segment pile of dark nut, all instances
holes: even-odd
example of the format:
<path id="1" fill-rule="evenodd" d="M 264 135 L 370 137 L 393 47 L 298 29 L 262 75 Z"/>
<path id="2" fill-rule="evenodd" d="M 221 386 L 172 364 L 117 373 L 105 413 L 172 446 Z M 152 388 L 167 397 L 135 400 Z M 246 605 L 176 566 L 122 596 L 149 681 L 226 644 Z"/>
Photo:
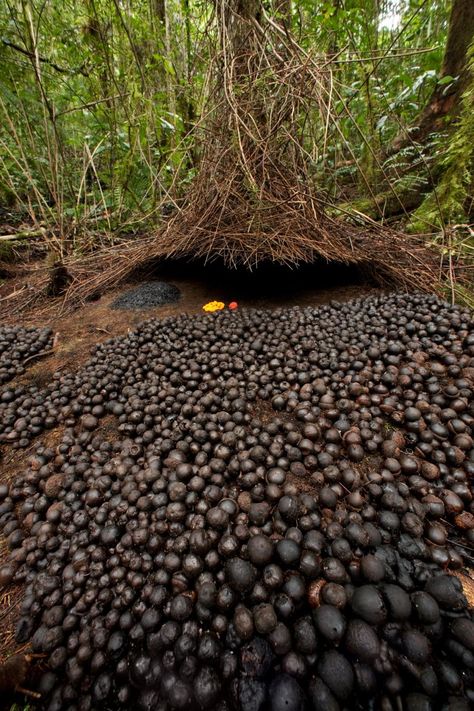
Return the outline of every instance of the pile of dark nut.
<path id="1" fill-rule="evenodd" d="M 4 326 L 0 328 L 0 385 L 4 384 L 17 376 L 25 372 L 25 365 L 36 356 L 52 347 L 52 330 L 48 328 L 41 329 L 32 327 L 28 328 Z"/>
<path id="2" fill-rule="evenodd" d="M 468 310 L 451 306 L 430 295 L 382 295 L 329 306 L 188 316 L 148 321 L 132 333 L 97 346 L 88 364 L 78 373 L 57 373 L 47 388 L 5 386 L 0 393 L 0 441 L 22 449 L 43 433 L 24 470 L 0 488 L 0 526 L 12 552 L 0 571 L 0 587 L 23 582 L 25 589 L 16 639 L 47 655 L 38 690 L 43 696 L 39 707 L 53 711 L 107 709 L 242 711 L 434 710 L 465 711 L 474 707 L 474 621 L 457 574 L 474 564 L 473 441 L 474 409 L 474 321 Z M 49 447 L 46 429 L 58 428 L 59 445 Z M 115 424 L 115 437 L 103 423 Z"/>

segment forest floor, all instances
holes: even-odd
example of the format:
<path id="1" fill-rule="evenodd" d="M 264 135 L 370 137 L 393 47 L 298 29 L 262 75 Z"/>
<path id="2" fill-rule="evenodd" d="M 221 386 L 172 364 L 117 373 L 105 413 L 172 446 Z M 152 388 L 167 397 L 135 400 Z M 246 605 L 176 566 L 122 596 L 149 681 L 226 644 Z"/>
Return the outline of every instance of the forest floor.
<path id="1" fill-rule="evenodd" d="M 289 274 L 288 283 L 284 284 L 275 277 L 261 279 L 246 272 L 238 272 L 232 277 L 213 270 L 213 279 L 205 269 L 201 272 L 177 268 L 163 276 L 159 273 L 147 276 L 145 280 L 165 278 L 180 290 L 182 296 L 178 302 L 146 309 L 111 309 L 112 305 L 119 296 L 136 286 L 139 280 L 108 292 L 96 301 L 88 303 L 67 314 L 59 313 L 47 321 L 35 312 L 28 312 L 13 319 L 6 314 L 8 320 L 22 326 L 52 327 L 55 337 L 55 347 L 42 358 L 33 361 L 25 373 L 10 382 L 9 387 L 21 384 L 43 386 L 50 382 L 55 372 L 63 370 L 76 371 L 87 361 L 91 350 L 96 344 L 134 329 L 143 321 L 150 318 L 162 318 L 184 314 L 203 314 L 202 306 L 211 300 L 237 301 L 240 308 L 257 308 L 274 309 L 284 306 L 317 306 L 334 300 L 340 302 L 377 293 L 378 289 L 357 279 L 350 283 L 338 283 L 320 286 L 318 277 L 313 281 L 307 273 L 300 279 L 296 271 Z M 0 595 L 0 662 L 14 652 L 21 651 L 13 638 L 22 598 L 22 587 L 18 586 Z M 13 450 L 8 447 L 0 447 L 0 483 L 8 481 L 21 471 L 27 460 L 40 441 L 53 448 L 61 439 L 61 428 L 57 427 L 35 439 L 26 450 Z M 113 415 L 101 420 L 101 434 L 113 438 L 117 435 Z M 0 286 L 0 299 L 4 299 L 15 289 L 15 279 L 7 279 Z M 0 536 L 0 566 L 7 555 L 6 543 Z M 61 303 L 58 299 L 58 311 Z"/>
<path id="2" fill-rule="evenodd" d="M 204 304 L 213 300 L 223 301 L 227 304 L 234 299 L 241 308 L 255 308 L 274 309 L 284 306 L 315 306 L 335 301 L 341 302 L 381 292 L 379 289 L 357 277 L 346 282 L 347 275 L 328 286 L 327 279 L 311 278 L 311 274 L 294 272 L 284 284 L 278 275 L 263 278 L 238 271 L 231 279 L 226 273 L 215 272 L 213 280 L 205 270 L 174 270 L 148 275 L 142 280 L 163 279 L 175 285 L 181 292 L 181 299 L 175 303 L 147 309 L 120 310 L 111 308 L 114 301 L 121 295 L 138 284 L 139 280 L 107 293 L 96 301 L 85 304 L 71 313 L 59 314 L 46 321 L 33 312 L 17 317 L 15 324 L 25 326 L 50 326 L 55 334 L 55 345 L 53 350 L 31 364 L 25 373 L 11 382 L 9 386 L 23 384 L 43 386 L 50 382 L 55 372 L 63 370 L 74 371 L 79 369 L 87 360 L 94 345 L 132 330 L 145 320 L 151 318 L 162 318 L 183 314 L 200 314 Z M 4 593 L 0 592 L 0 661 L 28 646 L 19 647 L 14 638 L 14 630 L 19 614 L 23 592 L 21 585 Z M 13 450 L 8 447 L 0 447 L 0 483 L 11 480 L 26 465 L 26 461 L 40 441 L 54 448 L 62 438 L 61 426 L 46 433 L 38 436 L 26 450 Z M 115 418 L 111 415 L 102 419 L 99 433 L 112 440 L 118 436 Z M 474 572 L 472 579 L 459 573 L 469 603 L 474 607 Z M 6 280 L 0 286 L 0 299 L 5 299 L 14 287 L 14 280 Z M 6 541 L 0 537 L 0 566 L 7 556 Z M 10 708 L 9 703 L 5 706 L 0 701 L 0 711 Z M 260 411 L 259 416 L 264 417 L 265 413 Z M 5 300 L 1 305 L 5 311 Z"/>
<path id="3" fill-rule="evenodd" d="M 70 312 L 63 312 L 61 298 L 57 299 L 58 306 L 56 314 L 45 319 L 40 310 L 32 310 L 19 314 L 9 314 L 8 297 L 22 279 L 6 279 L 0 285 L 1 322 L 22 326 L 51 327 L 56 336 L 54 352 L 30 366 L 26 374 L 16 381 L 39 384 L 47 382 L 54 371 L 65 368 L 77 368 L 87 359 L 91 348 L 96 344 L 134 329 L 144 320 L 178 315 L 203 313 L 202 308 L 207 302 L 215 300 L 226 302 L 237 301 L 240 308 L 253 308 L 274 309 L 285 306 L 315 306 L 333 301 L 345 301 L 379 292 L 377 288 L 355 275 L 342 272 L 338 272 L 332 284 L 328 284 L 329 279 L 317 269 L 313 278 L 309 267 L 304 267 L 302 271 L 278 268 L 256 272 L 222 270 L 218 268 L 177 264 L 179 266 L 168 265 L 155 273 L 149 273 L 105 294 L 97 300 L 89 302 Z M 162 280 L 177 286 L 181 293 L 181 298 L 175 303 L 144 309 L 111 309 L 112 305 L 118 297 L 137 286 L 141 281 Z"/>

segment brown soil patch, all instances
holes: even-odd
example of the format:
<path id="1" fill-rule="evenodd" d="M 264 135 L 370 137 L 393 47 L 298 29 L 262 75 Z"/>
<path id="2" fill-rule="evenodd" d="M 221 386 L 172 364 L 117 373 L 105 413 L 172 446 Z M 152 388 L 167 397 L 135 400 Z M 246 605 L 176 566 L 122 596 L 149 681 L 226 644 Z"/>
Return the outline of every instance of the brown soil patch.
<path id="1" fill-rule="evenodd" d="M 375 471 L 380 471 L 382 464 L 382 457 L 379 455 L 368 455 L 360 462 L 356 463 L 352 462 L 351 465 L 352 469 L 357 472 L 360 476 L 361 482 L 364 483 L 368 481 L 368 475 Z"/>
<path id="2" fill-rule="evenodd" d="M 456 571 L 452 573 L 460 580 L 462 585 L 464 594 L 467 600 L 470 609 L 474 609 L 474 571 L 469 569 L 462 572 Z"/>
<path id="3" fill-rule="evenodd" d="M 0 472 L 0 483 L 7 483 L 11 481 L 14 476 L 26 468 L 28 459 L 40 444 L 52 449 L 56 449 L 61 442 L 64 432 L 64 426 L 61 425 L 40 434 L 32 440 L 29 446 L 24 449 L 13 449 L 6 445 L 0 446 L 0 461 L 1 465 Z"/>
<path id="4" fill-rule="evenodd" d="M 266 424 L 279 417 L 279 413 L 275 410 L 273 408 L 270 401 L 264 400 L 257 398 L 252 405 L 250 412 L 251 417 L 257 419 L 264 424 Z"/>
<path id="5" fill-rule="evenodd" d="M 119 438 L 118 423 L 118 419 L 114 415 L 110 414 L 102 418 L 100 422 L 99 426 L 95 432 L 99 436 L 105 441 L 109 442 L 113 442 Z"/>
<path id="6" fill-rule="evenodd" d="M 277 419 L 283 422 L 291 422 L 300 430 L 304 424 L 304 423 L 296 419 L 292 414 L 285 411 L 277 411 L 272 406 L 271 401 L 257 398 L 253 403 L 250 409 L 250 416 L 259 420 L 265 425 L 273 420 Z"/>
<path id="7" fill-rule="evenodd" d="M 288 471 L 286 478 L 286 482 L 291 484 L 298 488 L 298 490 L 302 493 L 308 494 L 315 497 L 317 496 L 321 487 L 311 479 L 311 474 L 309 471 L 306 476 L 297 476 Z"/>

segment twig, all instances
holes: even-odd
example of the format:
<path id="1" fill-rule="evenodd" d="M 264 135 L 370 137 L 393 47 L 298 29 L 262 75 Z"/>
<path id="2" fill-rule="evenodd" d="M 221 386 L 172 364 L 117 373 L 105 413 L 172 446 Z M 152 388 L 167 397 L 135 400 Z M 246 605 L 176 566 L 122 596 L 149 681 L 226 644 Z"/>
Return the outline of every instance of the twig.
<path id="1" fill-rule="evenodd" d="M 54 353 L 55 349 L 51 348 L 52 349 L 45 350 L 32 355 L 28 357 L 23 361 L 23 365 L 24 365 L 28 362 L 34 359 L 40 358 L 51 354 Z"/>
<path id="2" fill-rule="evenodd" d="M 85 64 L 84 64 L 77 68 L 69 68 L 61 67 L 51 60 L 42 56 L 38 55 L 38 60 L 43 63 L 45 63 L 59 73 L 68 74 L 81 74 L 85 77 L 89 76 L 89 74 L 85 69 Z M 31 59 L 35 59 L 35 54 L 5 38 L 1 38 L 1 42 L 6 46 L 24 55 Z"/>
<path id="3" fill-rule="evenodd" d="M 18 298 L 19 295 L 27 289 L 27 285 L 23 285 L 20 289 L 9 294 L 4 297 L 0 298 L 0 302 L 6 301 L 11 299 Z"/>
<path id="4" fill-rule="evenodd" d="M 55 114 L 57 118 L 74 112 L 92 108 L 103 103 L 106 103 L 116 99 L 123 99 L 129 96 L 130 92 L 121 93 L 110 96 L 90 102 L 86 103 L 60 111 Z"/>
<path id="5" fill-rule="evenodd" d="M 21 239 L 36 237 L 44 237 L 45 233 L 45 229 L 43 228 L 33 230 L 25 230 L 21 231 L 11 234 L 4 235 L 0 235 L 0 241 L 13 241 Z"/>
<path id="6" fill-rule="evenodd" d="M 356 56 L 341 60 L 339 59 L 331 58 L 330 63 L 333 64 L 361 63 L 366 62 L 372 62 L 375 60 L 398 59 L 432 52 L 438 48 L 436 46 L 429 48 L 422 48 L 414 50 L 405 50 L 401 47 L 399 51 L 392 49 L 393 54 L 388 54 L 384 53 L 379 55 L 375 55 L 371 57 L 362 57 Z"/>

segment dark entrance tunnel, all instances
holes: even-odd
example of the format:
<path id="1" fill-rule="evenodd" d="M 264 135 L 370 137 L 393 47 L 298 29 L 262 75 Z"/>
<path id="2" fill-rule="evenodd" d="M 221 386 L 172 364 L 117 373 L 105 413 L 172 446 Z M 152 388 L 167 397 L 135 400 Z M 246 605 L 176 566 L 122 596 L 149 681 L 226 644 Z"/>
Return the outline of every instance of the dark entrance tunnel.
<path id="1" fill-rule="evenodd" d="M 376 287 L 376 283 L 371 274 L 370 265 L 348 265 L 336 262 L 318 261 L 291 267 L 264 260 L 252 270 L 243 266 L 234 268 L 227 266 L 222 260 L 208 261 L 201 259 L 167 259 L 148 266 L 139 277 L 143 279 L 157 279 L 176 283 L 181 289 L 184 284 L 191 288 L 202 288 L 210 298 L 227 302 L 236 300 L 244 304 L 265 307 L 318 303 L 340 298 L 345 299 L 365 294 Z"/>

